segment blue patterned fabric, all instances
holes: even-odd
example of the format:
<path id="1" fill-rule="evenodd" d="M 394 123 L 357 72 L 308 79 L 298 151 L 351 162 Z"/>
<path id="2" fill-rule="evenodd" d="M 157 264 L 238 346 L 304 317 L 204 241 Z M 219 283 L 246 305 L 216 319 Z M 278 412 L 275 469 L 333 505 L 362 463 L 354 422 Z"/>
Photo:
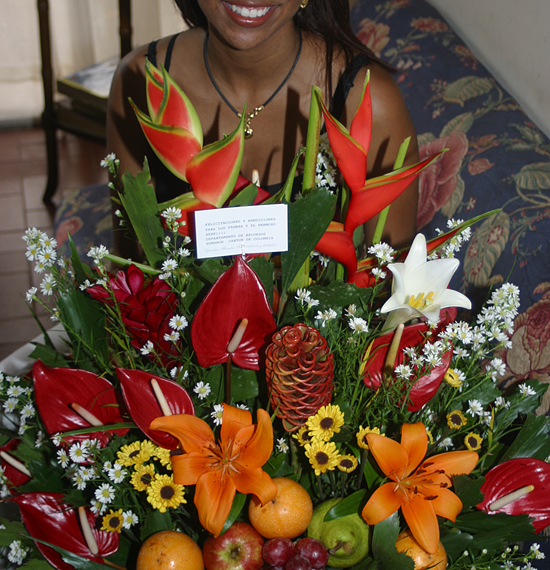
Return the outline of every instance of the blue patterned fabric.
<path id="1" fill-rule="evenodd" d="M 446 146 L 450 149 L 443 158 L 420 175 L 420 200 L 418 228 L 429 239 L 437 235 L 436 228 L 445 230 L 448 218 L 467 219 L 498 208 L 502 212 L 474 226 L 472 239 L 458 256 L 462 263 L 454 279 L 453 288 L 463 290 L 478 307 L 485 301 L 491 286 L 508 281 L 520 287 L 522 303 L 511 350 L 501 354 L 507 366 L 506 380 L 537 379 L 550 382 L 550 268 L 546 259 L 550 244 L 550 141 L 527 117 L 514 99 L 504 90 L 453 31 L 437 11 L 423 0 L 357 0 L 352 8 L 352 23 L 357 36 L 377 54 L 397 68 L 396 79 L 404 95 L 418 134 L 422 158 Z M 83 256 L 91 244 L 111 246 L 108 188 L 91 187 L 76 192 L 65 199 L 57 214 L 57 239 L 60 244 L 69 228 Z M 548 395 L 544 411 L 548 411 L 550 399 Z"/>

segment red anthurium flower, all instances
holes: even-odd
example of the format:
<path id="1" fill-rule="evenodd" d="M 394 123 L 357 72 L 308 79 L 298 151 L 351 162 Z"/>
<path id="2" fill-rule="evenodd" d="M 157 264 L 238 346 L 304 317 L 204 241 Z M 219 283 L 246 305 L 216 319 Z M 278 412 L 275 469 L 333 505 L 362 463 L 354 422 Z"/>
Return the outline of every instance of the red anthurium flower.
<path id="1" fill-rule="evenodd" d="M 52 368 L 48 367 L 38 360 L 33 367 L 33 376 L 35 397 L 38 411 L 47 431 L 51 435 L 84 428 L 89 428 L 93 424 L 72 408 L 73 404 L 79 405 L 87 412 L 91 414 L 104 425 L 110 425 L 120 423 L 125 421 L 121 413 L 119 394 L 108 380 L 85 370 L 64 368 Z M 102 431 L 72 436 L 66 439 L 72 441 L 97 438 L 103 446 L 108 442 L 110 436 L 114 433 L 122 436 L 127 433 L 129 429 L 120 429 L 112 431 Z"/>
<path id="2" fill-rule="evenodd" d="M 185 414 L 194 415 L 194 406 L 191 398 L 185 389 L 174 381 L 165 379 L 140 370 L 122 369 L 117 369 L 117 375 L 120 382 L 125 403 L 133 420 L 142 432 L 157 445 L 174 451 L 178 445 L 177 440 L 165 432 L 152 430 L 148 427 L 154 419 L 164 414 L 151 382 L 152 378 L 156 381 L 169 407 L 172 414 Z"/>
<path id="3" fill-rule="evenodd" d="M 432 368 L 418 379 L 408 393 L 409 403 L 406 410 L 413 412 L 418 410 L 435 395 L 450 365 L 452 357 L 452 351 L 450 350 L 442 355 L 442 361 L 440 365 Z M 384 377 L 384 368 L 387 355 L 394 333 L 392 332 L 376 338 L 367 349 L 366 360 L 362 368 L 363 380 L 366 386 L 377 389 L 381 385 Z M 408 347 L 416 347 L 421 346 L 426 342 L 428 327 L 424 322 L 405 327 L 399 346 L 397 354 L 396 365 L 403 364 L 405 359 L 403 350 Z M 456 309 L 441 311 L 441 319 L 436 331 L 432 331 L 432 338 L 436 337 L 439 332 L 445 328 L 447 324 L 456 318 Z"/>
<path id="4" fill-rule="evenodd" d="M 226 362 L 230 356 L 228 345 L 241 321 L 246 318 L 248 322 L 243 338 L 235 351 L 231 354 L 232 360 L 238 367 L 259 370 L 259 351 L 267 342 L 277 327 L 263 286 L 255 273 L 248 265 L 241 256 L 238 256 L 233 265 L 218 278 L 197 310 L 191 328 L 192 343 L 200 365 L 206 367 Z"/>
<path id="5" fill-rule="evenodd" d="M 484 500 L 477 505 L 478 509 L 491 513 L 505 513 L 511 515 L 528 514 L 533 520 L 532 522 L 536 532 L 540 532 L 550 524 L 550 465 L 544 461 L 532 458 L 516 458 L 502 463 L 490 470 L 485 476 L 485 481 L 480 489 L 484 494 Z"/>
<path id="6" fill-rule="evenodd" d="M 230 195 L 237 181 L 244 149 L 244 113 L 234 132 L 219 141 L 203 147 L 202 129 L 195 109 L 184 93 L 173 81 L 163 67 L 160 71 L 147 62 L 146 69 L 146 80 L 148 116 L 137 108 L 130 100 L 143 131 L 151 147 L 166 167 L 176 176 L 190 183 L 196 198 L 213 206 L 220 207 Z"/>
<path id="7" fill-rule="evenodd" d="M 26 483 L 30 480 L 29 476 L 18 469 L 8 462 L 3 458 L 0 458 L 0 463 L 4 474 L 8 481 L 10 488 L 17 487 Z M 14 438 L 4 445 L 0 447 L 0 450 L 10 455 L 16 450 L 21 440 Z"/>
<path id="8" fill-rule="evenodd" d="M 370 451 L 383 473 L 392 481 L 384 484 L 374 492 L 363 509 L 362 516 L 371 525 L 379 523 L 400 509 L 414 537 L 424 550 L 432 554 L 436 552 L 439 544 L 439 527 L 437 515 L 454 521 L 462 509 L 462 502 L 450 489 L 453 475 L 469 474 L 477 464 L 478 454 L 470 451 L 449 452 L 425 458 L 428 440 L 424 423 L 403 424 L 400 443 L 378 434 L 367 434 L 367 442 Z"/>
<path id="9" fill-rule="evenodd" d="M 154 360 L 158 357 L 165 367 L 169 367 L 178 351 L 178 343 L 164 339 L 164 335 L 172 333 L 169 322 L 176 312 L 178 304 L 178 297 L 166 282 L 158 278 L 152 280 L 146 279 L 141 271 L 136 266 L 132 265 L 125 271 L 121 270 L 109 277 L 109 283 L 108 288 L 98 285 L 88 288 L 87 292 L 94 298 L 108 304 L 113 304 L 113 296 L 118 305 L 122 320 L 130 337 L 132 346 L 140 350 L 148 341 L 152 342 L 154 350 L 150 352 L 149 357 Z"/>
<path id="10" fill-rule="evenodd" d="M 118 550 L 119 536 L 118 532 L 108 532 L 97 530 L 95 517 L 91 512 L 86 511 L 87 519 L 90 524 L 92 535 L 98 548 L 97 556 L 91 553 L 82 532 L 76 511 L 69 505 L 63 503 L 63 495 L 59 493 L 37 493 L 19 495 L 10 499 L 19 505 L 23 523 L 32 538 L 47 542 L 84 558 L 103 564 L 104 558 L 113 554 Z M 74 570 L 73 566 L 63 561 L 60 554 L 49 546 L 36 542 L 37 547 L 48 562 L 58 570 Z"/>

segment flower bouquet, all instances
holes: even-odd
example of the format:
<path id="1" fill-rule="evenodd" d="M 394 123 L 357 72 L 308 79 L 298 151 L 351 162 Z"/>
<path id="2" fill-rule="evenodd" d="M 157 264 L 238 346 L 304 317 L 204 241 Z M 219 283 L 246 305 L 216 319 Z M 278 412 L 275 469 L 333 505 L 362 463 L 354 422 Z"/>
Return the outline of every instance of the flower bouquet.
<path id="1" fill-rule="evenodd" d="M 248 569 L 386 568 L 390 569 L 531 567 L 531 561 L 543 556 L 537 544 L 521 549 L 517 541 L 533 541 L 549 523 L 550 419 L 534 415 L 546 386 L 529 381 L 503 393 L 497 383 L 503 367 L 497 351 L 509 343 L 519 302 L 517 289 L 508 283 L 495 290 L 480 314 L 463 322 L 456 311 L 471 308 L 467 297 L 447 287 L 459 263 L 452 257 L 475 221 L 451 223 L 447 231 L 429 241 L 419 234 L 407 250 L 396 251 L 379 240 L 387 207 L 436 156 L 411 167 L 402 167 L 406 141 L 390 174 L 366 181 L 371 119 L 369 80 L 349 132 L 325 109 L 319 89 L 313 88 L 301 196 L 291 196 L 299 155 L 281 191 L 273 197 L 239 176 L 244 136 L 243 119 L 228 137 L 203 147 L 201 125 L 189 100 L 164 71 L 147 64 L 148 115 L 135 108 L 145 135 L 166 167 L 191 184 L 192 192 L 158 205 L 145 162 L 142 174 L 119 176 L 117 159 L 106 158 L 119 194 L 121 224 L 138 237 L 144 258 L 135 261 L 118 258 L 101 246 L 89 250 L 90 265 L 76 256 L 58 260 L 54 241 L 36 229 L 26 231 L 27 257 L 44 276 L 39 289 L 27 292 L 28 303 L 41 303 L 63 326 L 65 342 L 36 344 L 32 369 L 17 376 L 2 373 L 3 433 L 0 449 L 2 498 L 19 506 L 21 522 L 2 520 L 0 544 L 11 566 L 92 570 L 105 565 L 117 568 Z M 374 243 L 360 260 L 362 224 L 378 215 Z M 323 116 L 329 140 L 318 137 Z M 342 183 L 335 191 L 336 168 Z"/>

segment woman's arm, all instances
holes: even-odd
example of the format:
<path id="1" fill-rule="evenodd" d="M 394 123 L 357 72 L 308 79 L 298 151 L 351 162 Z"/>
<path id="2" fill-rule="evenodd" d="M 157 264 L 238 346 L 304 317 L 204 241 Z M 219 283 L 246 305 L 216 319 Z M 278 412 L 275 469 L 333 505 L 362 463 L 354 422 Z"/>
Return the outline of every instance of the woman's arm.
<path id="1" fill-rule="evenodd" d="M 373 109 L 373 119 L 372 140 L 367 160 L 368 178 L 379 176 L 392 170 L 401 144 L 407 137 L 411 138 L 404 164 L 409 165 L 418 162 L 418 148 L 415 130 L 401 93 L 390 74 L 377 65 L 371 65 L 370 70 L 371 93 Z M 400 247 L 410 244 L 416 232 L 416 219 L 418 199 L 418 185 L 416 180 L 391 206 L 382 237 L 383 241 L 390 243 L 394 247 Z M 346 101 L 344 123 L 349 125 L 354 115 L 360 100 L 366 72 L 366 68 L 359 72 Z M 377 217 L 365 223 L 365 242 L 370 245 L 376 224 Z"/>

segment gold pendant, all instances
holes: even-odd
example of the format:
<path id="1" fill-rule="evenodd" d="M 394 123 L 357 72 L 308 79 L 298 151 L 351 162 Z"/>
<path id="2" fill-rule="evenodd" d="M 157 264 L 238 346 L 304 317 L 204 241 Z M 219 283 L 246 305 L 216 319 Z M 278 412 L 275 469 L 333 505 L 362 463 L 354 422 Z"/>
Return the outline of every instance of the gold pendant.
<path id="1" fill-rule="evenodd" d="M 255 107 L 253 111 L 247 114 L 245 120 L 244 129 L 244 133 L 245 139 L 249 139 L 252 137 L 254 132 L 251 126 L 251 120 L 257 116 L 265 107 L 262 105 L 258 107 Z M 240 119 L 242 116 L 242 112 L 236 114 Z"/>

